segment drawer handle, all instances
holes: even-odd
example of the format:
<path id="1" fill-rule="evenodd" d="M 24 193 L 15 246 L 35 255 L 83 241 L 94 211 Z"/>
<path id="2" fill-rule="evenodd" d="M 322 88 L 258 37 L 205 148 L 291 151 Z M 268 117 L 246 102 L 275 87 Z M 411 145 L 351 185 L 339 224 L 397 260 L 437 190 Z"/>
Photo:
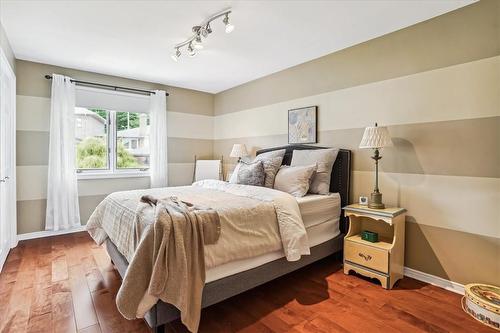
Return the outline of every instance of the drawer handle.
<path id="1" fill-rule="evenodd" d="M 363 258 L 364 259 L 366 260 L 364 261 L 369 261 L 373 258 L 372 257 L 371 255 L 366 255 L 362 253 L 359 253 L 359 256 Z"/>

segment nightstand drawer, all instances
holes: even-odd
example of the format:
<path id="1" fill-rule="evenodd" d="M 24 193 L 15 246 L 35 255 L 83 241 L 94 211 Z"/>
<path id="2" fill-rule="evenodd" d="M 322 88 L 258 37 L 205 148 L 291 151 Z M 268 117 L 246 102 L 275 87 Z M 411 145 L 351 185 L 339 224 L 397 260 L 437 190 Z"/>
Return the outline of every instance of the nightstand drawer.
<path id="1" fill-rule="evenodd" d="M 383 250 L 346 240 L 345 245 L 344 254 L 345 260 L 379 271 L 385 273 L 389 273 L 389 255 L 388 251 Z"/>

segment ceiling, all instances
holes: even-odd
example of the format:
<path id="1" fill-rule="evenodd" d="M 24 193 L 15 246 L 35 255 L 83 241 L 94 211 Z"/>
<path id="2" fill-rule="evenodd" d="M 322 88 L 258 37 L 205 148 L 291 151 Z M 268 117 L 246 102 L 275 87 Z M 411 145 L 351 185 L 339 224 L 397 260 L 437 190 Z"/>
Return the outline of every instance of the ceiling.
<path id="1" fill-rule="evenodd" d="M 474 2 L 473 0 L 415 0 L 311 1 L 44 1 L 18 1 L 0 0 L 0 17 L 16 58 L 67 67 L 216 93 L 244 83 L 434 17 Z M 182 56 L 179 62 L 172 61 L 173 46 L 190 36 L 191 27 L 201 22 L 207 17 L 227 7 L 234 8 L 230 18 L 236 29 L 230 34 L 226 34 L 220 18 L 212 26 L 214 32 L 204 41 L 205 49 L 194 58 Z"/>

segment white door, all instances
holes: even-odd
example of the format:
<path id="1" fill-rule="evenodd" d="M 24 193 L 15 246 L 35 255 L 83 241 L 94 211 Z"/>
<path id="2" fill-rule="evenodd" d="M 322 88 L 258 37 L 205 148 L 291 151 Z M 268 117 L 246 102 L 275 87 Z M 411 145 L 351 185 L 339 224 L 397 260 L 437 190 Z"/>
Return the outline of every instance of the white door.
<path id="1" fill-rule="evenodd" d="M 15 102 L 16 94 L 15 90 L 16 84 L 16 78 L 2 50 L 0 48 L 0 272 L 10 249 L 16 245 L 16 222 L 16 164 L 15 159 L 16 111 Z"/>

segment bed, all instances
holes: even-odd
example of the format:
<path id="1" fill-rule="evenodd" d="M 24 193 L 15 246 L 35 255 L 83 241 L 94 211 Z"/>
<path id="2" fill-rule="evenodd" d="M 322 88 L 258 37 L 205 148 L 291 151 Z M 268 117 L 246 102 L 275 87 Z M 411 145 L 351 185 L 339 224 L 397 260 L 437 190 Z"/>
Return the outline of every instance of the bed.
<path id="1" fill-rule="evenodd" d="M 297 261 L 287 261 L 282 249 L 264 253 L 257 256 L 227 262 L 207 269 L 202 301 L 202 308 L 206 307 L 238 294 L 305 266 L 332 254 L 340 254 L 343 247 L 343 239 L 346 229 L 346 221 L 341 210 L 348 202 L 350 183 L 350 151 L 341 149 L 337 156 L 332 172 L 329 195 L 308 195 L 297 200 L 304 225 L 309 239 L 310 255 L 303 256 Z M 157 332 L 165 332 L 165 324 L 179 318 L 180 312 L 173 306 L 160 301 L 146 313 L 144 317 L 149 326 Z M 124 277 L 127 270 L 129 260 L 108 237 L 104 242 L 109 255 L 120 275 Z M 294 150 L 315 149 L 324 149 L 324 147 L 301 145 L 289 145 L 256 151 L 257 155 L 275 150 L 286 149 L 282 164 L 289 165 Z"/>

